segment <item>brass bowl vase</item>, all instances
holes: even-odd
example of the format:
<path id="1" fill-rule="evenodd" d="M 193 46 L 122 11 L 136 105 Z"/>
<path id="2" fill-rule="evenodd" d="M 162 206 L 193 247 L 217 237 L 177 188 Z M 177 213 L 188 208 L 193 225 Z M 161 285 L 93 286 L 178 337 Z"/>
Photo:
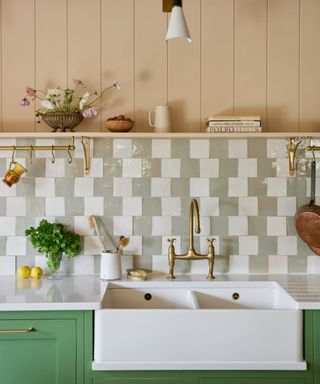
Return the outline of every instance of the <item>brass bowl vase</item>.
<path id="1" fill-rule="evenodd" d="M 80 112 L 66 112 L 64 113 L 38 113 L 38 116 L 40 116 L 44 122 L 52 128 L 52 132 L 57 132 L 59 129 L 62 132 L 68 132 L 66 131 L 74 132 L 74 128 L 81 123 L 84 118 Z"/>

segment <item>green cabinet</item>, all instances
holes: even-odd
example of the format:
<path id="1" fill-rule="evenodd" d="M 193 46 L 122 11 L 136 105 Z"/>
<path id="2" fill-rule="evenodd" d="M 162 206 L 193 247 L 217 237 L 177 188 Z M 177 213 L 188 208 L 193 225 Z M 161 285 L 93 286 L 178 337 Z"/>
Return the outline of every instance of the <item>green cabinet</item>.
<path id="1" fill-rule="evenodd" d="M 0 383 L 15 384 L 19 383 L 28 384 L 84 384 L 83 351 L 83 312 L 48 312 L 0 312 Z"/>
<path id="2" fill-rule="evenodd" d="M 196 378 L 192 379 L 188 378 L 182 378 L 178 379 L 167 377 L 169 378 L 143 378 L 143 376 L 140 378 L 129 379 L 127 378 L 115 378 L 111 379 L 109 378 L 95 379 L 93 380 L 93 384 L 144 384 L 198 384 L 198 380 Z"/>

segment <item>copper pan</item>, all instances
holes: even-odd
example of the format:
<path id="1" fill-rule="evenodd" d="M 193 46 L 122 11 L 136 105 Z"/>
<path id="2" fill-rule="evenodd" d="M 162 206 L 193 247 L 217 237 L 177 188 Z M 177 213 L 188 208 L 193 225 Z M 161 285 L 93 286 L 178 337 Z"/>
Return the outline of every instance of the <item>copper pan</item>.
<path id="1" fill-rule="evenodd" d="M 320 207 L 315 204 L 315 193 L 316 171 L 316 164 L 313 159 L 311 166 L 311 199 L 309 203 L 300 207 L 297 211 L 295 217 L 295 224 L 297 232 L 300 237 L 312 250 L 316 254 L 320 256 Z"/>

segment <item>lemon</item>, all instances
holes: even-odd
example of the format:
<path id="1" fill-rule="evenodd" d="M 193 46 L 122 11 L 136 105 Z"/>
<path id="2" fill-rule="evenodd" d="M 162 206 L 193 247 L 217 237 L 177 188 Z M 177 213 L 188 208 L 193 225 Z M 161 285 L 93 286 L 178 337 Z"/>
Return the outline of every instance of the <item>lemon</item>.
<path id="1" fill-rule="evenodd" d="M 27 278 L 30 276 L 31 271 L 30 267 L 25 265 L 26 266 L 20 266 L 22 267 L 18 268 L 17 272 L 17 276 L 20 278 L 26 279 Z"/>
<path id="2" fill-rule="evenodd" d="M 31 280 L 31 288 L 35 290 L 37 290 L 41 288 L 43 284 L 42 280 L 41 279 L 37 279 L 35 278 Z"/>
<path id="3" fill-rule="evenodd" d="M 35 279 L 40 279 L 43 274 L 43 272 L 41 268 L 37 266 L 36 266 L 31 269 L 31 276 Z"/>
<path id="4" fill-rule="evenodd" d="M 30 279 L 18 278 L 16 282 L 16 285 L 17 289 L 22 290 L 26 290 L 30 288 L 31 279 L 30 281 Z"/>

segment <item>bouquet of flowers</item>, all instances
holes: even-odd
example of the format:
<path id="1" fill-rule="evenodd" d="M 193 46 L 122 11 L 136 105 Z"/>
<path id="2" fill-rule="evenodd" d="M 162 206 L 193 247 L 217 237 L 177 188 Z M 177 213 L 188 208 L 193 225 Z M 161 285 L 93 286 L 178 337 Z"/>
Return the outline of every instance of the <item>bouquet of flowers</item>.
<path id="1" fill-rule="evenodd" d="M 99 94 L 95 91 L 91 93 L 89 91 L 85 91 L 86 87 L 82 81 L 77 79 L 73 79 L 74 88 L 61 89 L 60 87 L 50 88 L 46 92 L 42 90 L 37 90 L 29 86 L 26 87 L 26 94 L 19 104 L 24 107 L 28 106 L 36 99 L 40 99 L 40 108 L 36 110 L 37 116 L 44 115 L 62 113 L 71 113 L 76 112 L 81 114 L 85 118 L 89 118 L 97 115 L 98 109 L 94 105 L 104 94 L 108 89 L 115 88 L 120 91 L 119 83 L 115 80 L 112 85 L 107 87 Z"/>

